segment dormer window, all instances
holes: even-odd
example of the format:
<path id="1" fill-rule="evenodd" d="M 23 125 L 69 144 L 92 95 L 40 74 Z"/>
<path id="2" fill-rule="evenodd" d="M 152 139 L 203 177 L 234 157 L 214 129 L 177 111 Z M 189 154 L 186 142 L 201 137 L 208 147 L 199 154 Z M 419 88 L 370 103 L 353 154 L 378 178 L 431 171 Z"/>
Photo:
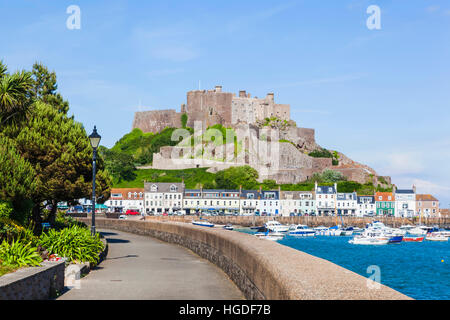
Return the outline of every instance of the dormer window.
<path id="1" fill-rule="evenodd" d="M 172 192 L 176 192 L 177 190 L 177 186 L 175 185 L 171 185 L 170 188 L 171 193 Z"/>
<path id="2" fill-rule="evenodd" d="M 151 191 L 156 192 L 158 188 L 157 185 L 155 185 L 155 184 L 151 186 Z"/>

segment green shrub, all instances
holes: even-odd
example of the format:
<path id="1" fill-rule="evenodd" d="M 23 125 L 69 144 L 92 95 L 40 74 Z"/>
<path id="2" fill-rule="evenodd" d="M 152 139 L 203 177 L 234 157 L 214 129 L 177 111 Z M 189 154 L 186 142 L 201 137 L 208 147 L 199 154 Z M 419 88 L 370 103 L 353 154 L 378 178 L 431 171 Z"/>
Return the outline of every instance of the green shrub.
<path id="1" fill-rule="evenodd" d="M 4 240 L 0 246 L 0 260 L 2 261 L 2 265 L 13 267 L 35 266 L 39 266 L 42 261 L 42 259 L 39 254 L 36 247 L 31 242 L 27 242 L 19 240 L 13 240 L 11 244 Z"/>
<path id="2" fill-rule="evenodd" d="M 186 128 L 187 123 L 188 119 L 188 117 L 186 113 L 183 113 L 181 116 L 181 120 L 182 128 Z"/>
<path id="3" fill-rule="evenodd" d="M 13 208 L 11 202 L 5 201 L 0 200 L 0 218 L 10 218 L 12 211 L 13 213 Z"/>
<path id="4" fill-rule="evenodd" d="M 333 154 L 328 150 L 324 148 L 316 150 L 315 150 L 309 153 L 309 156 L 319 158 L 333 158 Z"/>
<path id="5" fill-rule="evenodd" d="M 42 234 L 39 242 L 42 247 L 46 248 L 49 254 L 57 254 L 58 256 L 65 257 L 71 262 L 89 262 L 94 265 L 97 264 L 99 258 L 98 255 L 103 249 L 103 244 L 100 239 L 99 234 L 96 234 L 93 238 L 89 229 L 74 225 L 72 226 L 58 231 L 51 229 L 47 232 Z"/>

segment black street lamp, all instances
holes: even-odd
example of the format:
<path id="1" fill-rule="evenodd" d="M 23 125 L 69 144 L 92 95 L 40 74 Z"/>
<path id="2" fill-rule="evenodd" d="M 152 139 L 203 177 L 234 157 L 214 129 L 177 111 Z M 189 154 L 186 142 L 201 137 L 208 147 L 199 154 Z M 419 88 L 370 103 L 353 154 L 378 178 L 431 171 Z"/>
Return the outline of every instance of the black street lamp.
<path id="1" fill-rule="evenodd" d="M 94 129 L 92 133 L 89 137 L 91 145 L 93 149 L 93 181 L 92 202 L 92 221 L 91 232 L 94 237 L 96 232 L 95 227 L 95 209 L 96 199 L 95 192 L 96 170 L 96 161 L 97 149 L 99 145 L 101 138 L 101 136 L 97 133 L 96 126 L 94 126 Z"/>

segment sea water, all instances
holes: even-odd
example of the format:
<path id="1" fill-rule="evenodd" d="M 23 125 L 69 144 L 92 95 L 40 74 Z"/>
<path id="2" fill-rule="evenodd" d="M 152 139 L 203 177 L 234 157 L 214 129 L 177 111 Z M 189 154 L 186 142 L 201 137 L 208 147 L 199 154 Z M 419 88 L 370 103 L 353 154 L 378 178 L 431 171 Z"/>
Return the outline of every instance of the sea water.
<path id="1" fill-rule="evenodd" d="M 330 236 L 296 237 L 288 235 L 276 242 L 321 258 L 325 259 L 368 278 L 374 274 L 374 266 L 378 267 L 381 283 L 415 299 L 428 300 L 450 300 L 450 241 L 425 241 L 419 243 L 411 242 L 404 242 L 396 244 L 378 245 L 358 245 L 347 243 L 353 237 L 343 236 Z M 238 229 L 239 232 L 254 233 L 253 229 Z"/>

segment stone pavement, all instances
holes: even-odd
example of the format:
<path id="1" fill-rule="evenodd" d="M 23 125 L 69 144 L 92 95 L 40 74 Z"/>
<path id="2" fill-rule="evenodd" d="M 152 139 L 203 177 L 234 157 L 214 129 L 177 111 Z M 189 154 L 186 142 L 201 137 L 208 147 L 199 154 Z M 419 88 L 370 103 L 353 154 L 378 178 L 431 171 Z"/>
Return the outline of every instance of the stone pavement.
<path id="1" fill-rule="evenodd" d="M 80 280 L 80 289 L 74 288 L 62 294 L 57 300 L 86 300 L 97 299 L 126 300 L 130 299 L 167 300 L 195 300 L 199 299 L 210 300 L 233 300 L 244 299 L 243 294 L 221 269 L 187 249 L 178 245 L 166 243 L 149 237 L 132 234 L 114 230 L 98 230 L 103 233 L 109 244 L 109 251 L 106 259 L 86 276 Z"/>

